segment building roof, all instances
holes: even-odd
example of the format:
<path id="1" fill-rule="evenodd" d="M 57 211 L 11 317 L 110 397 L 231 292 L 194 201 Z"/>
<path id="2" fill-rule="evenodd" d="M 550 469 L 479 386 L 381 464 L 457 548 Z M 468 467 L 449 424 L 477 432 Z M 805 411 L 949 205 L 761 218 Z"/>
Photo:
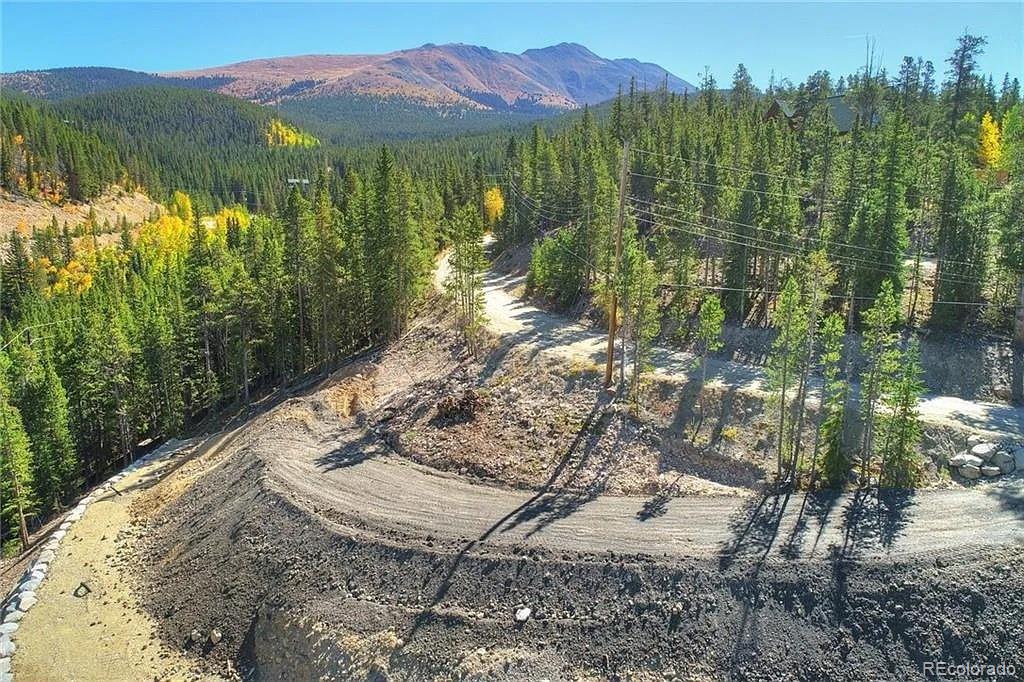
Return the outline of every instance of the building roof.
<path id="1" fill-rule="evenodd" d="M 853 129 L 857 116 L 857 112 L 845 99 L 843 95 L 834 95 L 826 98 L 825 103 L 832 121 L 839 133 L 848 133 Z M 788 102 L 775 98 L 769 108 L 768 116 L 782 114 L 795 127 L 802 125 L 807 113 L 798 110 L 796 104 Z M 873 124 L 878 122 L 877 113 Z"/>

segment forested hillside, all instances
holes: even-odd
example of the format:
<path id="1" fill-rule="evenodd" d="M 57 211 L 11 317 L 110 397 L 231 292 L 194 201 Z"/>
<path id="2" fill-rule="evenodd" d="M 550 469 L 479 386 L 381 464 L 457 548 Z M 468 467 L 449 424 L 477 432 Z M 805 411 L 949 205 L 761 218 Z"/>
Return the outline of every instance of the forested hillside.
<path id="1" fill-rule="evenodd" d="M 539 119 L 552 116 L 555 112 L 547 110 L 528 112 L 477 110 L 464 107 L 429 106 L 412 100 L 395 97 L 390 98 L 351 94 L 335 96 L 286 100 L 277 107 L 289 118 L 311 129 L 319 131 L 334 145 L 355 146 L 371 141 L 397 141 L 501 131 Z"/>
<path id="2" fill-rule="evenodd" d="M 530 293 L 567 308 L 582 300 L 610 320 L 628 348 L 631 399 L 642 401 L 643 375 L 653 341 L 690 344 L 705 362 L 720 347 L 723 323 L 776 330 L 768 363 L 769 388 L 778 395 L 778 475 L 797 470 L 809 430 L 822 442 L 825 479 L 836 483 L 850 468 L 840 443 L 853 384 L 865 395 L 863 462 L 890 452 L 885 484 L 911 485 L 916 475 L 916 402 L 921 390 L 914 336 L 927 328 L 1009 332 L 1024 271 L 1024 140 L 1019 83 L 1008 75 L 999 88 L 976 72 L 975 60 L 985 41 L 964 35 L 940 83 L 934 65 L 909 57 L 894 77 L 871 66 L 841 78 L 818 70 L 801 83 L 758 92 L 741 64 L 726 95 L 709 73 L 695 95 L 632 87 L 598 115 L 589 110 L 524 134 L 492 133 L 398 144 L 394 149 L 338 147 L 285 120 L 276 111 L 212 93 L 162 88 L 129 89 L 51 104 L 3 101 L 5 186 L 70 186 L 73 171 L 82 197 L 122 176 L 168 202 L 168 213 L 124 234 L 116 246 L 76 245 L 58 230 L 11 238 L 0 281 L 3 343 L 0 402 L 9 476 L 2 477 L 4 527 L 57 510 L 84 484 L 131 457 L 141 439 L 172 436 L 272 388 L 393 337 L 410 318 L 439 247 L 454 241 L 452 286 L 460 323 L 470 344 L 481 323 L 481 230 L 490 221 L 501 246 L 530 250 Z M 854 377 L 841 337 L 860 332 L 866 368 Z M 805 413 L 811 374 L 823 378 L 822 410 L 814 423 Z M 309 179 L 307 191 L 288 186 L 288 179 Z"/>
<path id="3" fill-rule="evenodd" d="M 0 102 L 0 185 L 5 189 L 44 197 L 52 201 L 67 199 L 81 201 L 95 197 L 109 185 L 126 179 L 125 167 L 117 150 L 98 134 L 71 126 L 63 118 L 63 113 L 41 102 L 6 95 Z"/>
<path id="4" fill-rule="evenodd" d="M 791 275 L 803 280 L 810 254 L 822 251 L 836 280 L 828 289 L 829 308 L 846 310 L 854 326 L 888 281 L 897 295 L 910 288 L 919 294 L 904 315 L 919 319 L 928 302 L 920 292 L 926 269 L 914 259 L 935 262 L 933 322 L 956 325 L 983 318 L 998 326 L 1008 325 L 1021 272 L 1021 107 L 1018 81 L 1007 76 L 1000 89 L 974 71 L 975 58 L 985 42 L 967 35 L 950 61 L 946 80 L 939 86 L 932 65 L 908 57 L 896 77 L 870 68 L 837 80 L 819 71 L 798 86 L 779 88 L 760 97 L 741 65 L 726 99 L 709 77 L 696 97 L 634 90 L 616 102 L 605 126 L 587 118 L 567 132 L 549 138 L 539 128 L 527 139 L 512 139 L 507 146 L 503 188 L 513 200 L 498 230 L 503 241 L 513 244 L 544 237 L 533 258 L 532 285 L 537 292 L 566 304 L 592 292 L 601 295 L 612 260 L 623 142 L 630 144 L 626 170 L 626 251 L 657 270 L 659 299 L 669 313 L 686 315 L 708 291 L 719 297 L 730 319 L 748 324 L 769 325 L 783 284 Z M 794 105 L 791 117 L 780 111 L 777 101 Z"/>
<path id="5" fill-rule="evenodd" d="M 401 332 L 424 288 L 450 216 L 483 190 L 471 185 L 443 198 L 436 189 L 419 187 L 384 148 L 366 176 L 351 172 L 334 184 L 322 173 L 310 198 L 294 187 L 278 214 L 251 215 L 243 208 L 227 208 L 205 217 L 184 192 L 173 195 L 167 214 L 143 225 L 136 235 L 125 231 L 118 246 L 76 249 L 68 239 L 35 238 L 30 245 L 15 232 L 2 271 L 3 350 L 0 354 L 0 406 L 9 475 L 1 477 L 4 529 L 17 529 L 21 518 L 38 519 L 63 506 L 80 487 L 134 456 L 139 441 L 178 434 L 227 406 L 247 404 L 254 395 L 311 372 L 325 371 L 341 359 Z"/>

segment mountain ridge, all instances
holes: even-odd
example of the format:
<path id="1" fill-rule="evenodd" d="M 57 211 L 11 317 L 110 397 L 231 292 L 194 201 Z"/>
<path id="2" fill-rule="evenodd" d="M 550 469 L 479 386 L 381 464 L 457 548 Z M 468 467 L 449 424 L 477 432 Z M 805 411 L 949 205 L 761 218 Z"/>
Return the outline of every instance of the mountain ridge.
<path id="1" fill-rule="evenodd" d="M 606 59 L 577 43 L 565 42 L 541 48 L 533 48 L 517 54 L 464 43 L 426 44 L 419 47 L 378 54 L 313 54 L 264 58 L 205 68 L 161 73 L 159 77 L 214 83 L 214 90 L 265 104 L 275 104 L 292 99 L 349 94 L 401 97 L 432 105 L 455 105 L 474 109 L 517 110 L 534 107 L 570 109 L 607 100 L 633 79 L 652 88 L 664 84 L 674 92 L 690 92 L 694 86 L 656 64 L 629 58 Z"/>

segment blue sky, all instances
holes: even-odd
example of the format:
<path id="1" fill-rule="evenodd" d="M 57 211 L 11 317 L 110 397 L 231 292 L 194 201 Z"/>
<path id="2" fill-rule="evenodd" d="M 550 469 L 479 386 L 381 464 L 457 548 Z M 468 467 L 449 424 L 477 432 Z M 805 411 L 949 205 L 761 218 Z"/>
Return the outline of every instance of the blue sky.
<path id="1" fill-rule="evenodd" d="M 963 30 L 988 36 L 989 44 L 979 66 L 1000 80 L 1004 72 L 1024 76 L 1024 6 L 1022 2 L 955 4 L 921 3 L 770 3 L 540 4 L 505 4 L 175 3 L 24 3 L 1 1 L 2 71 L 70 66 L 111 66 L 156 72 L 218 65 L 252 58 L 298 54 L 383 52 L 434 42 L 466 42 L 514 52 L 564 41 L 580 42 L 604 57 L 632 57 L 657 63 L 693 83 L 707 65 L 722 84 L 728 81 L 737 63 L 744 62 L 759 86 L 767 85 L 771 73 L 798 81 L 820 67 L 839 75 L 856 70 L 864 61 L 866 35 L 873 39 L 882 64 L 894 72 L 905 53 L 934 60 L 938 73 Z"/>

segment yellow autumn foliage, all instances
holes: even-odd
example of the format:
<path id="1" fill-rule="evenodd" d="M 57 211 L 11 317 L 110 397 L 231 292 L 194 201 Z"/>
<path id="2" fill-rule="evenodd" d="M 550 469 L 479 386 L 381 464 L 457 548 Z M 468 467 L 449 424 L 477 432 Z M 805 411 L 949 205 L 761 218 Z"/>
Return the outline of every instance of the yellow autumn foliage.
<path id="1" fill-rule="evenodd" d="M 316 146 L 320 143 L 317 138 L 294 127 L 289 125 L 280 119 L 273 119 L 270 124 L 265 134 L 269 146 L 288 146 L 311 147 Z"/>
<path id="2" fill-rule="evenodd" d="M 179 217 L 187 223 L 191 223 L 193 219 L 193 208 L 190 196 L 179 190 L 174 192 L 167 208 L 171 214 Z"/>
<path id="3" fill-rule="evenodd" d="M 232 207 L 224 207 L 213 217 L 215 226 L 219 233 L 226 232 L 228 220 L 232 218 L 236 219 L 243 230 L 247 229 L 251 221 L 248 211 L 242 206 L 236 206 Z"/>
<path id="4" fill-rule="evenodd" d="M 978 156 L 982 167 L 990 169 L 998 167 L 1002 156 L 1002 144 L 999 125 L 987 111 L 981 121 L 979 132 L 979 149 Z"/>
<path id="5" fill-rule="evenodd" d="M 51 283 L 46 292 L 49 295 L 71 294 L 80 295 L 91 287 L 94 278 L 82 263 L 77 260 L 72 260 L 61 268 L 50 265 L 48 259 L 42 258 L 36 262 L 47 261 L 45 263 Z"/>
<path id="6" fill-rule="evenodd" d="M 505 202 L 500 188 L 496 186 L 490 188 L 485 191 L 483 202 L 484 212 L 484 216 L 488 227 L 493 227 L 502 216 L 505 208 Z"/>

